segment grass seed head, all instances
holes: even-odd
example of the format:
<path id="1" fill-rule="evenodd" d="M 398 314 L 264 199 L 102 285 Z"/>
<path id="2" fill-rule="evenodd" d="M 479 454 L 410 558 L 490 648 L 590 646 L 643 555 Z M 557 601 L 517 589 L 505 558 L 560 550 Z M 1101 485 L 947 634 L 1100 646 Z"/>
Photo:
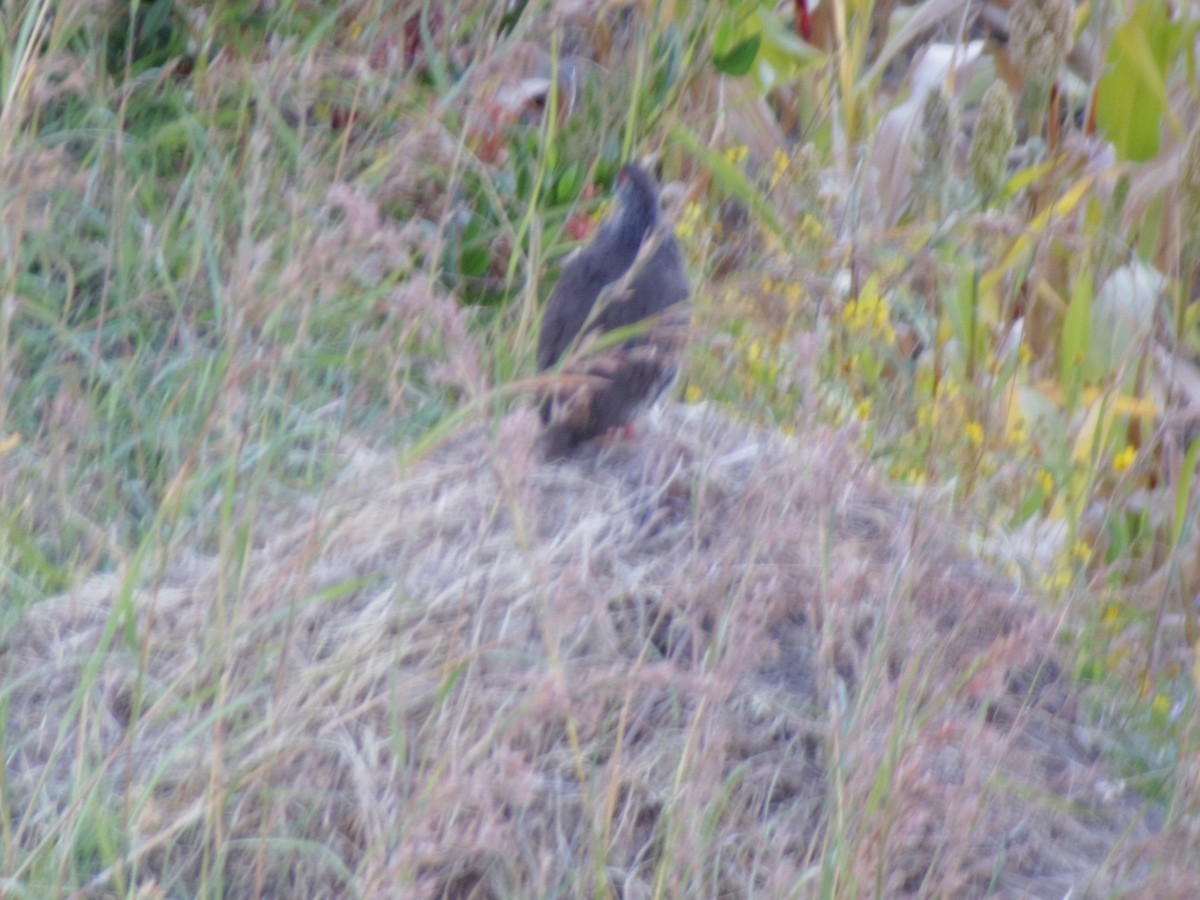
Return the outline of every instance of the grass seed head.
<path id="1" fill-rule="evenodd" d="M 1007 169 L 1008 156 L 1015 144 L 1014 110 L 1007 88 L 1002 81 L 996 81 L 985 93 L 969 154 L 970 171 L 976 188 L 986 202 L 997 193 L 1003 182 Z"/>
<path id="2" fill-rule="evenodd" d="M 1051 90 L 1059 71 L 1072 47 L 1074 18 L 1072 3 L 1068 0 L 1020 0 L 1013 6 L 1009 19 L 1009 40 L 1013 61 L 1025 79 L 1024 103 L 1029 110 L 1039 112 L 1045 108 Z"/>

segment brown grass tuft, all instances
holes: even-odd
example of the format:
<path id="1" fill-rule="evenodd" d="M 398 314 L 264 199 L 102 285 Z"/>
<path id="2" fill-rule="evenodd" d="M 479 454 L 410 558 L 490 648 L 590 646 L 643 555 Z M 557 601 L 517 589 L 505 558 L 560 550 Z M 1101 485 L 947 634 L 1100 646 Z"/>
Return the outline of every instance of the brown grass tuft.
<path id="1" fill-rule="evenodd" d="M 7 783 L 16 846 L 28 849 L 79 826 L 87 795 L 130 821 L 137 840 L 94 885 L 130 878 L 181 896 L 218 877 L 229 896 L 748 896 L 816 895 L 823 880 L 839 896 L 1081 895 L 1130 881 L 1124 842 L 1145 832 L 1130 801 L 1105 797 L 1106 777 L 1077 738 L 1076 703 L 1058 662 L 1053 628 L 1018 591 L 954 550 L 956 528 L 926 505 L 891 494 L 831 431 L 796 441 L 754 433 L 704 407 L 667 407 L 638 443 L 597 449 L 565 464 L 537 463 L 534 416 L 526 410 L 456 438 L 411 468 L 362 453 L 319 502 L 259 519 L 244 555 L 174 556 L 161 569 L 100 576 L 29 611 L 18 642 L 0 651 L 0 678 L 9 686 Z"/>

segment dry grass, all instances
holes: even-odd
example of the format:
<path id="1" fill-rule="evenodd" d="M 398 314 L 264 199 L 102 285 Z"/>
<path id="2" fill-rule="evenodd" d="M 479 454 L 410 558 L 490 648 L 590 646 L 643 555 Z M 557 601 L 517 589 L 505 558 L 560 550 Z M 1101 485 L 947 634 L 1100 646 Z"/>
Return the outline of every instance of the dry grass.
<path id="1" fill-rule="evenodd" d="M 14 843 L 28 858 L 96 824 L 97 809 L 127 824 L 133 841 L 91 885 L 183 897 L 220 889 L 229 896 L 969 896 L 1079 896 L 1138 881 L 1131 840 L 1147 833 L 1137 807 L 1093 760 L 1046 621 L 1017 589 L 954 551 L 955 528 L 934 509 L 890 493 L 845 447 L 847 435 L 824 431 L 799 442 L 752 432 L 705 407 L 668 406 L 638 443 L 600 449 L 572 463 L 542 464 L 534 456 L 535 415 L 526 410 L 469 431 L 414 465 L 362 452 L 319 499 L 258 518 L 242 543 L 209 556 L 185 554 L 86 581 L 66 595 L 37 605 L 3 653 Z"/>

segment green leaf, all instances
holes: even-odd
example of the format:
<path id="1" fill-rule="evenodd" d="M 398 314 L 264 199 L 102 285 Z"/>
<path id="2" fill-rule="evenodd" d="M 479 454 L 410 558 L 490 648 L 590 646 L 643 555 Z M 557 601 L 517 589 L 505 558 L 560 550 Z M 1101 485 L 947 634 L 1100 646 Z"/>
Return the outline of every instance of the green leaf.
<path id="1" fill-rule="evenodd" d="M 481 216 L 476 215 L 469 221 L 462 234 L 462 251 L 460 261 L 460 272 L 467 277 L 481 277 L 487 273 L 490 261 L 488 242 L 485 236 L 488 231 L 486 224 Z"/>
<path id="2" fill-rule="evenodd" d="M 737 77 L 744 75 L 749 71 L 758 55 L 762 40 L 761 34 L 755 34 L 739 43 L 726 53 L 720 55 L 714 50 L 713 61 L 716 68 L 722 73 Z"/>
<path id="3" fill-rule="evenodd" d="M 795 35 L 769 11 L 760 11 L 764 40 L 756 65 L 755 75 L 760 89 L 767 92 L 781 82 L 793 80 L 806 70 L 814 68 L 826 62 L 825 54 L 802 41 Z"/>
<path id="4" fill-rule="evenodd" d="M 1200 452 L 1200 439 L 1194 439 L 1186 452 L 1183 466 L 1180 470 L 1180 480 L 1176 489 L 1174 519 L 1172 529 L 1172 548 L 1178 548 L 1184 535 L 1186 527 L 1193 521 L 1189 511 L 1192 486 L 1195 477 L 1197 456 Z"/>
<path id="5" fill-rule="evenodd" d="M 583 186 L 585 171 L 581 163 L 573 162 L 561 174 L 556 181 L 554 193 L 554 200 L 556 204 L 562 204 L 569 203 L 577 197 Z"/>
<path id="6" fill-rule="evenodd" d="M 1129 378 L 1133 373 L 1130 363 L 1138 357 L 1137 342 L 1142 341 L 1153 327 L 1154 316 L 1167 280 L 1151 266 L 1137 261 L 1119 268 L 1109 275 L 1091 302 L 1091 324 L 1087 355 L 1084 361 L 1086 379 L 1096 382 L 1102 381 L 1122 370 Z"/>
<path id="7" fill-rule="evenodd" d="M 1161 124 L 1167 108 L 1167 70 L 1184 35 L 1182 25 L 1169 21 L 1167 5 L 1149 0 L 1142 0 L 1128 21 L 1114 30 L 1106 62 L 1106 72 L 1098 84 L 1097 127 L 1113 144 L 1120 160 L 1143 161 L 1153 158 L 1159 150 Z"/>
<path id="8" fill-rule="evenodd" d="M 464 251 L 462 256 L 461 267 L 462 274 L 467 277 L 476 278 L 482 277 L 487 273 L 490 261 L 488 251 L 484 248 L 473 248 Z"/>
<path id="9" fill-rule="evenodd" d="M 975 271 L 967 267 L 962 267 L 956 290 L 947 292 L 942 299 L 960 355 L 960 362 L 966 362 L 971 356 L 975 329 L 974 325 L 977 306 L 978 288 Z"/>
<path id="10" fill-rule="evenodd" d="M 821 64 L 826 61 L 826 53 L 801 39 L 798 35 L 775 15 L 772 9 L 764 6 L 758 9 L 758 20 L 765 40 L 764 52 L 770 51 L 773 56 L 781 61 L 785 59 L 790 60 L 797 70 Z"/>

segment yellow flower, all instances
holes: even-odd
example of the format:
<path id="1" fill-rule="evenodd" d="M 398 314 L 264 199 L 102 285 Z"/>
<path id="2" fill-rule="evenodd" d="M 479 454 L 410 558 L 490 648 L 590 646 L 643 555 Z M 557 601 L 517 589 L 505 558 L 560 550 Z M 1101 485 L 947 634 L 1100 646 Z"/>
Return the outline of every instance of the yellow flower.
<path id="1" fill-rule="evenodd" d="M 1070 572 L 1064 568 L 1056 568 L 1055 571 L 1043 579 L 1043 589 L 1050 594 L 1058 594 L 1067 589 L 1070 585 L 1072 576 Z"/>
<path id="2" fill-rule="evenodd" d="M 1092 556 L 1093 550 L 1089 543 L 1083 540 L 1078 540 L 1072 550 L 1075 560 L 1079 563 L 1087 563 Z"/>
<path id="3" fill-rule="evenodd" d="M 878 289 L 878 276 L 872 276 L 864 286 L 858 298 L 847 303 L 842 312 L 843 322 L 850 332 L 864 332 L 874 337 L 880 338 L 890 345 L 895 343 L 895 332 L 890 319 L 890 308 L 886 299 L 880 296 Z"/>
<path id="4" fill-rule="evenodd" d="M 748 157 L 748 145 L 739 145 L 727 149 L 723 152 L 725 157 L 732 165 L 738 165 L 745 161 Z"/>
<path id="5" fill-rule="evenodd" d="M 1010 425 L 1008 436 L 1009 444 L 1014 447 L 1022 445 L 1028 439 L 1028 423 L 1024 416 L 1017 415 Z M 1039 472 L 1039 480 L 1041 480 L 1041 475 Z M 1045 474 L 1049 479 L 1049 473 Z M 1049 484 L 1053 484 L 1051 478 Z"/>
<path id="6" fill-rule="evenodd" d="M 789 157 L 781 150 L 776 148 L 773 154 L 773 164 L 774 168 L 770 179 L 769 186 L 771 190 L 775 189 L 788 169 L 789 163 Z"/>
<path id="7" fill-rule="evenodd" d="M 978 447 L 982 445 L 984 437 L 984 432 L 981 424 L 972 420 L 967 423 L 965 427 L 965 433 L 969 442 L 974 446 Z"/>
<path id="8" fill-rule="evenodd" d="M 1170 700 L 1166 695 L 1159 693 L 1152 699 L 1151 708 L 1152 715 L 1161 718 L 1166 717 L 1170 710 L 1171 705 Z"/>
<path id="9" fill-rule="evenodd" d="M 591 218 L 593 225 L 597 226 L 608 216 L 612 209 L 612 201 L 611 198 L 602 201 L 592 215 Z"/>
<path id="10" fill-rule="evenodd" d="M 872 408 L 872 398 L 868 397 L 859 402 L 856 408 L 856 417 L 861 421 L 865 421 L 869 418 Z"/>
<path id="11" fill-rule="evenodd" d="M 676 227 L 676 232 L 678 236 L 685 239 L 699 233 L 703 220 L 703 211 L 701 205 L 695 202 L 689 202 L 686 206 L 682 215 Z"/>
<path id="12" fill-rule="evenodd" d="M 1112 461 L 1112 467 L 1114 471 L 1119 474 L 1128 470 L 1132 465 L 1136 458 L 1137 450 L 1131 445 L 1120 452 Z"/>
<path id="13" fill-rule="evenodd" d="M 1052 475 L 1045 469 L 1040 469 L 1037 473 L 1036 478 L 1039 486 L 1044 495 L 1048 495 L 1052 492 L 1054 485 L 1054 481 Z"/>
<path id="14" fill-rule="evenodd" d="M 701 392 L 698 386 L 690 383 L 685 390 L 684 395 L 685 403 L 692 404 L 699 402 L 701 398 Z"/>
<path id="15" fill-rule="evenodd" d="M 805 214 L 801 221 L 796 234 L 797 241 L 802 241 L 808 238 L 816 239 L 824 235 L 825 230 L 820 221 L 810 214 Z"/>

